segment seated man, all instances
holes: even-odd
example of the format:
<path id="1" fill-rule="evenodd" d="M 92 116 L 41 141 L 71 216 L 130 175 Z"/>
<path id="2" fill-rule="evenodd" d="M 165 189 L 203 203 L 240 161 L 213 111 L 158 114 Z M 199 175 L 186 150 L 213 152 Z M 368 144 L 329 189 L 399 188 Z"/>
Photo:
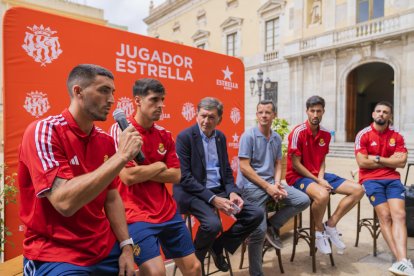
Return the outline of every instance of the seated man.
<path id="1" fill-rule="evenodd" d="M 282 245 L 281 241 L 277 234 L 279 229 L 292 217 L 299 213 L 308 207 L 310 203 L 309 197 L 304 193 L 290 186 L 282 185 L 280 181 L 282 172 L 282 141 L 279 135 L 271 129 L 272 122 L 276 115 L 276 108 L 272 101 L 262 100 L 257 106 L 257 110 L 256 114 L 258 125 L 246 131 L 242 136 L 240 142 L 238 155 L 240 160 L 240 164 L 237 179 L 237 186 L 242 189 L 244 198 L 245 198 L 259 207 L 265 212 L 267 202 L 271 200 L 276 201 L 283 201 L 284 207 L 269 219 L 270 225 L 267 226 L 266 216 L 263 216 L 261 224 L 253 232 L 249 237 L 248 249 L 249 255 L 249 271 L 250 275 L 264 275 L 262 268 L 262 258 L 263 244 L 267 228 L 270 232 L 268 240 L 275 248 L 281 249 Z"/>
<path id="2" fill-rule="evenodd" d="M 194 253 L 194 248 L 190 234 L 181 216 L 177 211 L 176 204 L 165 185 L 166 182 L 171 183 L 178 182 L 180 178 L 180 166 L 175 149 L 175 144 L 170 132 L 155 123 L 160 118 L 164 104 L 165 92 L 164 86 L 156 79 L 145 78 L 136 81 L 133 87 L 133 95 L 137 110 L 135 115 L 127 119 L 141 135 L 143 140 L 142 151 L 146 159 L 141 162 L 131 162 L 120 172 L 121 184 L 118 189 L 124 202 L 129 231 L 134 240 L 142 249 L 140 254 L 134 257 L 142 275 L 165 275 L 166 273 L 164 261 L 161 256 L 159 247 L 161 246 L 166 257 L 174 260 L 183 275 L 201 275 L 201 266 Z M 118 124 L 112 126 L 111 134 L 117 142 Z"/>
<path id="3" fill-rule="evenodd" d="M 318 250 L 324 254 L 331 254 L 331 248 L 327 239 L 329 238 L 336 247 L 341 251 L 345 249 L 345 244 L 341 241 L 340 236 L 336 228 L 338 222 L 362 197 L 364 193 L 361 185 L 342 178 L 330 173 L 325 173 L 325 158 L 329 151 L 329 145 L 331 137 L 330 132 L 320 125 L 324 111 L 325 103 L 324 99 L 318 96 L 312 96 L 306 102 L 306 113 L 308 117 L 306 122 L 295 127 L 289 135 L 287 172 L 286 179 L 288 184 L 305 192 L 313 201 L 311 206 L 315 225 L 315 244 Z M 324 223 L 322 222 L 331 192 L 347 195 L 340 202 L 337 208 L 330 218 Z"/>
<path id="4" fill-rule="evenodd" d="M 392 105 L 388 102 L 379 102 L 375 107 L 372 115 L 374 122 L 369 126 L 360 131 L 357 135 L 355 141 L 355 149 L 356 159 L 360 168 L 359 173 L 359 181 L 364 186 L 366 194 L 374 208 L 378 216 L 382 234 L 396 260 L 388 270 L 397 275 L 414 275 L 414 270 L 411 261 L 407 259 L 407 235 L 405 205 L 405 189 L 400 180 L 400 175 L 395 168 L 403 168 L 407 161 L 407 151 L 403 136 L 393 129 L 390 125 L 392 117 Z"/>
<path id="5" fill-rule="evenodd" d="M 199 220 L 200 224 L 194 243 L 197 257 L 202 263 L 209 248 L 212 247 L 211 252 L 217 268 L 223 271 L 228 271 L 229 267 L 223 256 L 223 247 L 233 254 L 246 237 L 259 225 L 263 217 L 263 211 L 241 198 L 239 189 L 235 186 L 232 171 L 228 159 L 226 139 L 223 133 L 214 128 L 221 122 L 223 111 L 223 105 L 218 99 L 208 97 L 201 100 L 198 105 L 197 124 L 182 131 L 177 138 L 177 152 L 181 166 L 182 177 L 179 185 L 174 185 L 174 195 L 182 213 L 189 212 Z M 214 207 L 228 214 L 233 214 L 238 220 L 231 228 L 216 239 L 221 227 L 221 222 L 214 211 Z"/>
<path id="6" fill-rule="evenodd" d="M 23 245 L 24 267 L 24 275 L 135 275 L 133 259 L 133 242 L 128 233 L 122 201 L 116 187 L 119 180 L 117 176 L 126 163 L 137 155 L 141 147 L 142 140 L 138 132 L 129 126 L 119 137 L 119 150 L 115 154 L 115 147 L 112 138 L 95 126 L 94 121 L 105 121 L 114 100 L 114 78 L 111 72 L 97 65 L 81 64 L 72 69 L 68 77 L 67 86 L 70 98 L 70 106 L 59 115 L 49 117 L 31 123 L 25 131 L 20 149 L 19 160 L 18 179 L 21 198 L 20 218 L 26 228 Z"/>

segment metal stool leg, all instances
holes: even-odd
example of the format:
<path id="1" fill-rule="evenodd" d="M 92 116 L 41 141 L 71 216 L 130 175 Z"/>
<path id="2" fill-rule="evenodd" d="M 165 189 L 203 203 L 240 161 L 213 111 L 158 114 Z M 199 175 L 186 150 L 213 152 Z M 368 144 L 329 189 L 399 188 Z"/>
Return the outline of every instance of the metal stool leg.
<path id="1" fill-rule="evenodd" d="M 316 261 L 315 230 L 315 222 L 313 217 L 312 206 L 313 202 L 312 201 L 309 211 L 309 227 L 302 227 L 302 213 L 295 216 L 294 223 L 294 237 L 292 253 L 290 261 L 293 261 L 295 256 L 296 246 L 298 243 L 299 239 L 304 239 L 308 244 L 310 249 L 309 254 L 312 260 L 312 270 L 314 274 L 316 271 Z M 331 214 L 331 211 L 330 200 L 329 200 L 327 208 L 328 208 L 328 218 Z M 335 266 L 332 252 L 330 255 L 331 266 Z"/>
<path id="2" fill-rule="evenodd" d="M 245 242 L 248 240 L 245 240 L 244 242 L 243 240 L 241 251 L 241 256 L 239 265 L 239 269 L 242 269 L 243 268 L 244 256 L 245 253 L 247 248 L 247 242 Z"/>
<path id="3" fill-rule="evenodd" d="M 357 205 L 357 231 L 356 236 L 355 247 L 358 247 L 360 231 L 361 231 L 360 214 L 360 200 Z"/>
<path id="4" fill-rule="evenodd" d="M 331 216 L 331 200 L 329 196 L 328 207 L 328 220 Z M 331 266 L 335 266 L 334 260 L 333 258 L 333 254 L 331 251 L 330 258 Z M 332 244 L 330 240 L 329 241 L 331 248 L 332 251 Z"/>
<path id="5" fill-rule="evenodd" d="M 298 243 L 298 224 L 299 214 L 296 214 L 294 218 L 294 225 L 293 230 L 294 228 L 293 237 L 293 245 L 292 252 L 291 256 L 290 261 L 293 262 L 295 255 L 296 250 L 296 246 Z"/>
<path id="6" fill-rule="evenodd" d="M 205 273 L 205 276 L 211 275 L 218 272 L 222 272 L 219 270 L 218 270 L 210 272 L 210 267 L 212 255 L 208 252 L 206 256 L 207 260 L 207 273 Z M 230 276 L 233 276 L 233 274 L 231 262 L 230 257 L 228 252 L 224 247 L 224 255 L 226 259 L 229 266 L 229 272 Z M 221 222 L 221 220 L 220 213 L 216 208 L 215 211 Z M 224 231 L 222 225 L 221 226 L 220 232 L 222 235 Z M 202 264 L 203 266 L 205 265 L 203 264 Z"/>

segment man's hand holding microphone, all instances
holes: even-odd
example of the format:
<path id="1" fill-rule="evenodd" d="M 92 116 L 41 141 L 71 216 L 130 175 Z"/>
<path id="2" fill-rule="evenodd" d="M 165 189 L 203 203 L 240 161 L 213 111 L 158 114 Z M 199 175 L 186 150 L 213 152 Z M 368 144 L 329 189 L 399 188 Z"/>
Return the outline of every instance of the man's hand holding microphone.
<path id="1" fill-rule="evenodd" d="M 127 162 L 133 160 L 137 162 L 141 162 L 144 160 L 144 156 L 141 151 L 141 146 L 142 148 L 143 141 L 141 136 L 134 126 L 128 124 L 125 114 L 122 109 L 116 109 L 113 113 L 114 118 L 118 123 L 122 131 L 119 136 L 118 145 L 118 149 L 117 153 Z"/>

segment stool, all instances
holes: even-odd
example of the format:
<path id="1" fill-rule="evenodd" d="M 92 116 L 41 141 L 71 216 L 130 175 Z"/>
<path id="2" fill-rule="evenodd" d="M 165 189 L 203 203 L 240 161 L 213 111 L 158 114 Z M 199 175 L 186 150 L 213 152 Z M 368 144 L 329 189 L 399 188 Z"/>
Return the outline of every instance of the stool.
<path id="1" fill-rule="evenodd" d="M 310 250 L 310 255 L 312 258 L 312 270 L 314 274 L 316 271 L 316 262 L 315 231 L 315 223 L 313 217 L 312 208 L 311 208 L 313 201 L 311 203 L 309 214 L 310 212 L 310 223 L 309 227 L 302 227 L 302 213 L 297 214 L 294 218 L 294 228 L 293 239 L 294 237 L 292 253 L 290 261 L 293 262 L 296 250 L 296 246 L 300 239 L 304 239 L 308 243 Z M 328 205 L 328 219 L 331 215 L 331 211 L 330 200 L 329 198 Z M 335 266 L 332 252 L 330 255 L 330 261 L 332 266 Z M 329 242 L 331 246 L 331 242 L 329 241 Z"/>
<path id="2" fill-rule="evenodd" d="M 217 273 L 222 271 L 218 269 L 216 270 L 211 272 L 209 271 L 210 269 L 211 260 L 212 256 L 211 256 L 210 252 L 208 252 L 205 259 L 207 259 L 207 273 L 204 273 L 204 269 L 203 271 L 203 275 L 206 276 L 211 275 Z M 224 256 L 229 266 L 229 272 L 230 276 L 233 276 L 233 273 L 230 258 L 228 251 L 224 248 Z M 215 212 L 217 215 L 220 221 L 222 221 L 219 210 L 216 208 L 215 207 Z M 220 234 L 223 234 L 223 228 L 221 224 Z M 206 263 L 203 263 L 203 267 L 205 264 Z"/>
<path id="3" fill-rule="evenodd" d="M 414 163 L 408 163 L 407 166 L 407 170 L 404 183 L 404 186 L 406 186 L 408 178 L 409 172 L 411 166 L 414 166 Z"/>
<path id="4" fill-rule="evenodd" d="M 381 231 L 378 218 L 374 207 L 373 210 L 373 214 L 372 218 L 361 218 L 360 211 L 360 200 L 357 205 L 357 232 L 356 236 L 355 247 L 358 247 L 359 239 L 359 235 L 361 231 L 362 227 L 366 227 L 370 233 L 372 238 L 373 238 L 373 255 L 377 257 L 377 240 L 381 232 Z M 358 183 L 358 170 L 353 170 L 355 171 L 351 171 L 351 175 L 354 181 Z"/>
<path id="5" fill-rule="evenodd" d="M 218 272 L 222 271 L 218 270 L 210 272 L 210 266 L 212 255 L 211 257 L 210 252 L 208 252 L 205 259 L 207 259 L 207 273 L 204 273 L 204 268 L 202 271 L 203 275 L 206 276 L 211 275 Z M 183 215 L 188 228 L 190 232 L 191 238 L 193 237 L 192 230 L 191 215 L 192 214 L 188 213 Z M 224 248 L 224 252 L 226 260 L 229 266 L 229 270 L 230 276 L 233 276 L 233 273 L 230 259 L 228 251 Z M 178 268 L 176 264 L 174 266 L 173 276 L 175 276 Z M 215 207 L 215 212 L 221 221 L 220 213 Z M 221 227 L 220 233 L 222 234 L 223 232 L 223 228 Z M 205 266 L 205 262 L 201 265 Z"/>
<path id="6" fill-rule="evenodd" d="M 278 262 L 280 271 L 282 273 L 284 273 L 284 270 L 281 257 L 281 250 L 274 247 L 268 242 L 267 237 L 265 237 L 264 245 L 263 246 L 262 259 L 267 251 L 272 249 L 273 247 L 275 250 L 275 252 L 278 258 Z M 239 269 L 242 269 L 244 260 L 244 255 L 247 249 L 247 238 L 242 244 L 241 253 L 241 257 L 239 267 Z M 270 218 L 269 217 L 269 204 L 267 204 L 266 207 L 266 219 Z M 276 213 L 278 209 L 278 204 L 276 204 Z"/>
<path id="7" fill-rule="evenodd" d="M 372 238 L 373 238 L 373 255 L 377 257 L 377 240 L 381 232 L 381 231 L 378 218 L 375 210 L 373 207 L 373 217 L 371 218 L 360 218 L 360 202 L 359 200 L 357 207 L 357 232 L 355 244 L 355 247 L 358 247 L 359 239 L 359 234 L 361 231 L 362 227 L 366 227 L 370 233 Z"/>

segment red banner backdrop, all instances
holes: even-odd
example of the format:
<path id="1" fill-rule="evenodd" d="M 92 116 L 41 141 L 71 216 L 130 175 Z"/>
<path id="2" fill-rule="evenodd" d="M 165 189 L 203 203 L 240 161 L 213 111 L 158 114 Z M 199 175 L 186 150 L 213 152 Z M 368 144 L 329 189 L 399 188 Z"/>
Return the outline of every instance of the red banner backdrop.
<path id="1" fill-rule="evenodd" d="M 75 20 L 23 8 L 12 8 L 6 12 L 3 23 L 4 75 L 4 150 L 5 162 L 8 166 L 7 174 L 17 172 L 18 150 L 22 135 L 26 127 L 31 121 L 59 113 L 69 105 L 69 97 L 65 84 L 69 71 L 78 64 L 83 63 L 97 64 L 109 69 L 114 73 L 116 90 L 115 94 L 116 102 L 115 107 L 123 108 L 128 115 L 136 111 L 132 99 L 132 85 L 136 79 L 147 77 L 159 79 L 166 87 L 167 94 L 162 119 L 158 123 L 170 130 L 175 136 L 183 129 L 195 123 L 196 106 L 200 99 L 207 96 L 218 97 L 224 104 L 225 108 L 222 122 L 219 127 L 227 136 L 230 161 L 235 172 L 237 165 L 237 153 L 239 138 L 244 128 L 244 66 L 239 59 L 234 58 L 198 49 Z M 13 235 L 7 239 L 13 243 L 5 243 L 6 260 L 22 253 L 23 227 L 18 216 L 19 203 L 6 205 L 5 214 L 6 224 Z M 114 121 L 111 117 L 105 122 L 98 125 L 107 130 Z"/>

